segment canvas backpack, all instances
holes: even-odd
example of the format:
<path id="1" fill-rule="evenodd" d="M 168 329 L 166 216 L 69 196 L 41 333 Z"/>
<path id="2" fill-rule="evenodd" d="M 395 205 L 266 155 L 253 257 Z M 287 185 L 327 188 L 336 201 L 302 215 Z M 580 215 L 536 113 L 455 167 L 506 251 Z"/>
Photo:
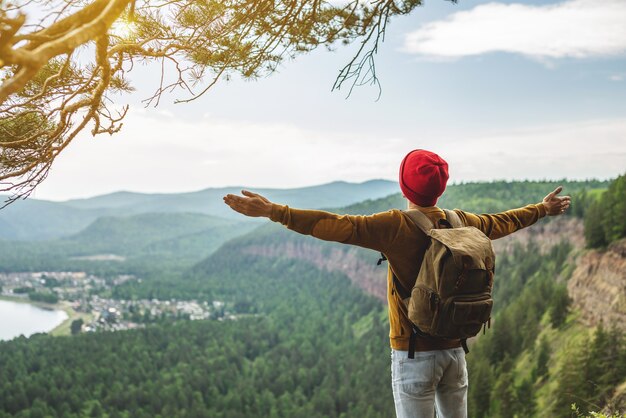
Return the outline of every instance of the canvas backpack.
<path id="1" fill-rule="evenodd" d="M 405 212 L 422 231 L 431 239 L 425 254 L 413 288 L 409 293 L 394 276 L 394 286 L 406 305 L 409 318 L 413 324 L 409 345 L 409 358 L 413 358 L 415 349 L 415 339 L 417 335 L 454 339 L 460 339 L 465 352 L 469 352 L 466 339 L 474 336 L 489 323 L 493 302 L 491 294 L 495 267 L 495 256 L 491 241 L 483 232 L 474 227 L 464 226 L 458 215 L 454 211 L 445 210 L 446 218 L 435 224 L 419 210 L 410 210 Z"/>

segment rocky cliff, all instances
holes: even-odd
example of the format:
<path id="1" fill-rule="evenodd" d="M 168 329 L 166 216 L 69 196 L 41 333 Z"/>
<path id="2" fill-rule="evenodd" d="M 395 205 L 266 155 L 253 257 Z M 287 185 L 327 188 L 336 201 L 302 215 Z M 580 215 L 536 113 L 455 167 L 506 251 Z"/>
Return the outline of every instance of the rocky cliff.
<path id="1" fill-rule="evenodd" d="M 581 312 L 581 321 L 586 324 L 592 326 L 598 325 L 601 320 L 606 327 L 613 324 L 626 331 L 626 239 L 612 243 L 606 251 L 591 250 L 584 253 L 577 259 L 576 268 L 568 283 L 568 292 L 573 301 L 573 306 Z"/>
<path id="2" fill-rule="evenodd" d="M 510 251 L 514 246 L 519 244 L 526 245 L 532 240 L 537 244 L 542 252 L 545 252 L 555 245 L 563 241 L 567 241 L 571 244 L 573 248 L 578 250 L 584 248 L 585 244 L 583 223 L 580 219 L 568 216 L 563 217 L 551 218 L 539 220 L 536 224 L 518 231 L 506 237 L 493 241 L 494 247 L 496 254 L 506 251 Z"/>

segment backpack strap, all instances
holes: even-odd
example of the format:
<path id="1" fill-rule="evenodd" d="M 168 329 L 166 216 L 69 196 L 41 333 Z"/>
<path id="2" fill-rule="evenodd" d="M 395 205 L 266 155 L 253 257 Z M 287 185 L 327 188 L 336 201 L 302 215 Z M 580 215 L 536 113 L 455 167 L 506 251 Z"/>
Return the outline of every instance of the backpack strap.
<path id="1" fill-rule="evenodd" d="M 451 225 L 454 228 L 458 228 L 463 227 L 465 226 L 458 214 L 453 210 L 443 209 L 446 219 Z"/>
<path id="2" fill-rule="evenodd" d="M 392 281 L 393 285 L 392 290 L 398 293 L 403 300 L 409 298 L 411 295 L 411 291 L 407 289 L 402 285 L 393 271 L 389 265 L 388 267 L 392 276 Z M 380 257 L 376 265 L 380 265 L 384 261 L 388 261 L 388 260 L 384 253 L 381 252 L 381 259 Z"/>
<path id="3" fill-rule="evenodd" d="M 465 353 L 465 354 L 469 354 L 469 349 L 467 343 L 467 338 L 463 338 L 462 340 L 461 338 L 461 344 L 463 349 Z"/>
<path id="4" fill-rule="evenodd" d="M 410 297 L 411 297 L 411 290 L 405 288 L 399 280 L 393 271 L 391 271 L 393 284 L 393 290 L 398 293 L 402 300 L 404 300 Z"/>
<path id="5" fill-rule="evenodd" d="M 423 213 L 419 210 L 415 209 L 404 211 L 411 219 L 423 232 L 427 234 L 429 230 L 436 228 L 433 222 Z M 453 210 L 443 209 L 445 216 L 445 220 L 454 228 L 459 228 L 465 226 L 463 222 L 457 213 Z"/>
<path id="6" fill-rule="evenodd" d="M 435 226 L 431 220 L 423 213 L 420 210 L 414 209 L 410 210 L 403 212 L 408 215 L 411 220 L 427 235 L 430 230 L 435 228 Z"/>

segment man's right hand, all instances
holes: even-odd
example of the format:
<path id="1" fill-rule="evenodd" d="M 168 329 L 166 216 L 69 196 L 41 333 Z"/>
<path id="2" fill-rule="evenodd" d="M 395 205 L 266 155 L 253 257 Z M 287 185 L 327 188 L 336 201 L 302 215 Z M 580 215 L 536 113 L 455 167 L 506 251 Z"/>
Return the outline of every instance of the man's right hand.
<path id="1" fill-rule="evenodd" d="M 545 197 L 542 202 L 546 210 L 547 216 L 555 216 L 564 214 L 569 207 L 571 202 L 570 196 L 562 196 L 564 197 L 557 196 L 562 190 L 562 186 L 559 186 L 552 192 Z"/>
<path id="2" fill-rule="evenodd" d="M 223 201 L 234 210 L 244 215 L 252 217 L 270 217 L 273 203 L 266 198 L 258 194 L 246 190 L 242 190 L 243 197 L 241 196 L 230 194 L 224 196 Z"/>

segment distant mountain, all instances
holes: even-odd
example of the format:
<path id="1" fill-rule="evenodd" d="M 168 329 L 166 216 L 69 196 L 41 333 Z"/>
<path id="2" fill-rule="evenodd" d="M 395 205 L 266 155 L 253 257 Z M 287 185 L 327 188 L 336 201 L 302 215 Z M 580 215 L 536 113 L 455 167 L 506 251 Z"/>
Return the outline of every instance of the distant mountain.
<path id="1" fill-rule="evenodd" d="M 18 201 L 0 210 L 0 238 L 11 240 L 36 240 L 49 239 L 71 234 L 79 231 L 100 216 L 107 215 L 106 211 L 82 210 L 73 208 L 61 203 L 32 199 Z"/>
<path id="2" fill-rule="evenodd" d="M 223 204 L 222 197 L 229 193 L 238 193 L 247 187 L 226 187 L 224 188 L 211 188 L 196 192 L 173 194 L 145 194 L 126 192 L 119 192 L 87 199 L 71 200 L 63 203 L 68 206 L 76 209 L 99 210 L 108 209 L 123 210 L 127 213 L 166 212 L 187 212 L 202 213 L 229 218 L 239 218 L 239 216 Z M 299 207 L 321 208 L 339 205 L 343 206 L 369 199 L 375 199 L 395 193 L 399 191 L 397 183 L 386 180 L 373 180 L 362 183 L 351 183 L 339 181 L 321 185 L 301 188 L 285 189 L 272 189 L 266 188 L 250 189 L 276 202 Z"/>
<path id="3" fill-rule="evenodd" d="M 226 241 L 246 233 L 257 227 L 258 223 L 230 220 L 202 214 L 186 213 L 148 213 L 123 217 L 100 217 L 79 233 L 66 237 L 47 240 L 27 241 L 12 241 L 0 239 L 0 271 L 57 270 L 89 270 L 93 268 L 132 271 L 149 266 L 170 265 L 174 263 L 178 266 L 193 263 L 208 256 Z"/>
<path id="4" fill-rule="evenodd" d="M 62 202 L 54 202 L 32 199 L 15 202 L 4 209 L 0 210 L 0 239 L 11 240 L 44 240 L 70 236 L 77 233 L 99 218 L 105 216 L 127 216 L 144 213 L 170 212 L 198 213 L 240 221 L 245 220 L 225 206 L 221 198 L 228 193 L 239 193 L 243 187 L 229 187 L 227 188 L 211 188 L 196 192 L 172 194 L 147 194 L 128 192 L 118 192 L 86 199 L 79 199 Z M 398 192 L 398 187 L 395 182 L 384 180 L 373 180 L 362 183 L 335 182 L 317 186 L 289 189 L 253 189 L 274 201 L 298 207 L 319 208 L 345 206 L 368 199 L 375 199 Z"/>
<path id="5" fill-rule="evenodd" d="M 152 252 L 168 243 L 165 247 L 175 248 L 174 242 L 183 238 L 188 239 L 188 236 L 203 233 L 207 235 L 224 229 L 235 231 L 239 229 L 239 222 L 201 214 L 187 213 L 149 213 L 123 217 L 105 217 L 99 218 L 78 234 L 58 241 L 72 247 L 75 255 L 92 255 L 100 253 L 111 253 L 121 255 L 133 255 Z"/>

